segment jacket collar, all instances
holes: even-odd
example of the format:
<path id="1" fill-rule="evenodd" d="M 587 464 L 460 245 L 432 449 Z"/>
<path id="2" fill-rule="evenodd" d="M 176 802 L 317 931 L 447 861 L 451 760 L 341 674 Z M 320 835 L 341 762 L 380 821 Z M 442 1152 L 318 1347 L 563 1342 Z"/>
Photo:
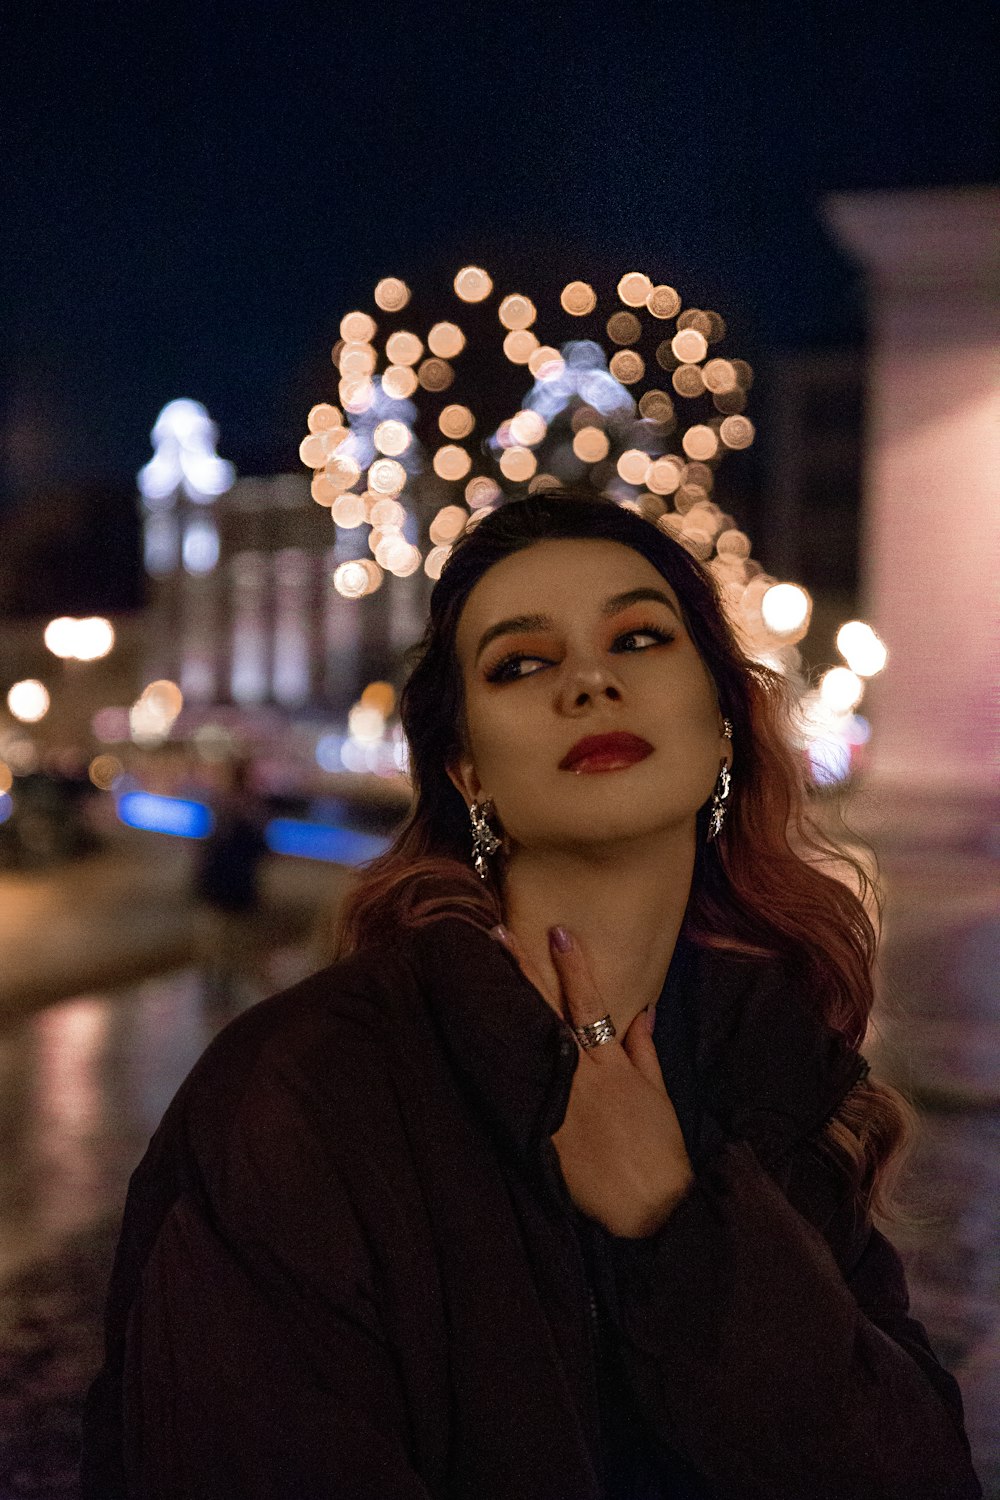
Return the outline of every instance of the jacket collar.
<path id="1" fill-rule="evenodd" d="M 725 1139 L 748 1139 L 766 1167 L 778 1163 L 801 1139 L 821 1129 L 854 1084 L 869 1071 L 865 1059 L 822 1021 L 803 984 L 783 961 L 750 959 L 696 946 L 682 938 L 678 943 L 661 996 L 654 1035 L 669 1093 L 673 1058 L 665 1046 L 667 1006 L 685 1008 L 694 1078 L 702 1119 L 702 1140 L 687 1144 L 708 1149 Z M 456 1070 L 493 1126 L 510 1140 L 521 1155 L 533 1153 L 561 1123 L 578 1054 L 572 1031 L 521 973 L 512 955 L 482 930 L 461 919 L 446 917 L 407 934 L 418 979 Z"/>

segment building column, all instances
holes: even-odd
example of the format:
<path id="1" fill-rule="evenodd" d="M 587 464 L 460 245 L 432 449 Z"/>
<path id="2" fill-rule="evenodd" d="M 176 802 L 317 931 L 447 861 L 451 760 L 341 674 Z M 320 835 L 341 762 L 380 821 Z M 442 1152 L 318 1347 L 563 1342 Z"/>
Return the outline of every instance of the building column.
<path id="1" fill-rule="evenodd" d="M 865 798 L 886 836 L 984 845 L 996 837 L 997 751 L 998 577 L 1000 573 L 1000 266 L 1000 193 L 990 187 L 834 196 L 826 205 L 827 216 L 844 247 L 860 262 L 869 288 L 870 332 L 861 578 L 863 613 L 889 648 L 888 665 L 865 694 L 874 729 Z"/>

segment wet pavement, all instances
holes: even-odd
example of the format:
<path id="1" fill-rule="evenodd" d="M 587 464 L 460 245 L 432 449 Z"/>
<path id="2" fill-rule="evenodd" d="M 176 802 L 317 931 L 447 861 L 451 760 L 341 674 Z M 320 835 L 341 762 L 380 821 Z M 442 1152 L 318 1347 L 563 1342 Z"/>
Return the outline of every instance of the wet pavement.
<path id="1" fill-rule="evenodd" d="M 331 888 L 326 871 L 298 869 L 276 873 L 274 887 L 309 914 L 296 931 L 276 919 L 250 970 L 234 979 L 226 994 L 193 964 L 198 926 L 183 897 L 183 871 L 159 865 L 143 912 L 132 881 L 133 909 L 117 933 L 155 935 L 158 922 L 180 967 L 117 986 L 90 984 L 67 999 L 47 999 L 73 966 L 63 944 L 50 986 L 36 980 L 46 965 L 22 953 L 19 962 L 37 982 L 19 997 L 10 982 L 0 999 L 0 1499 L 71 1500 L 75 1495 L 80 1401 L 100 1361 L 101 1308 L 128 1178 L 177 1086 L 220 1026 L 242 1009 L 317 966 L 318 915 Z M 923 1135 L 905 1179 L 925 1223 L 913 1230 L 885 1229 L 906 1262 L 913 1314 L 925 1323 L 933 1345 L 962 1388 L 974 1457 L 988 1500 L 1000 1500 L 1000 1077 L 1000 1003 L 996 1000 L 998 876 L 985 857 L 939 855 L 932 869 L 925 860 L 902 861 L 887 873 L 888 911 L 879 976 L 880 1001 L 865 1050 L 876 1069 L 911 1089 L 921 1109 Z M 109 894 L 93 866 L 85 879 L 76 866 L 21 900 L 35 942 L 56 909 L 77 912 L 76 938 L 91 975 L 113 973 L 115 937 L 94 913 L 121 906 L 121 885 Z M 0 961 L 19 946 L 11 935 L 10 905 L 4 901 Z M 157 943 L 149 939 L 147 963 L 155 968 Z"/>

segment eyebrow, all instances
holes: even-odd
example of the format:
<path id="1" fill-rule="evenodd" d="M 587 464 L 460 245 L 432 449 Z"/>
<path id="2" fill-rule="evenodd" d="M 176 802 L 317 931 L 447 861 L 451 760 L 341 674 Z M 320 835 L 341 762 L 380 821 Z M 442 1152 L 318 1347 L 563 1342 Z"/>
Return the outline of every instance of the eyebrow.
<path id="1" fill-rule="evenodd" d="M 474 664 L 476 664 L 488 644 L 501 635 L 523 631 L 551 629 L 554 623 L 551 617 L 543 614 L 526 614 L 505 619 L 489 627 L 482 635 L 477 646 Z M 600 612 L 603 617 L 609 617 L 620 612 L 632 604 L 645 601 L 659 602 L 667 606 L 678 620 L 682 623 L 676 607 L 665 592 L 651 587 L 639 587 L 609 597 L 602 605 Z"/>

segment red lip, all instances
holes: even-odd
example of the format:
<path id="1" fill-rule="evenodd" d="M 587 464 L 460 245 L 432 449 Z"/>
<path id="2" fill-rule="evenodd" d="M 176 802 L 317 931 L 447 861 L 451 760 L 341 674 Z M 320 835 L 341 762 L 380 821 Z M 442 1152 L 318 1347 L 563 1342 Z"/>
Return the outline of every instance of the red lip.
<path id="1" fill-rule="evenodd" d="M 609 756 L 616 756 L 638 761 L 652 753 L 653 747 L 645 740 L 632 734 L 619 732 L 603 735 L 586 737 L 577 742 L 567 753 L 559 765 L 559 769 L 570 769 L 581 760 L 594 755 Z"/>

